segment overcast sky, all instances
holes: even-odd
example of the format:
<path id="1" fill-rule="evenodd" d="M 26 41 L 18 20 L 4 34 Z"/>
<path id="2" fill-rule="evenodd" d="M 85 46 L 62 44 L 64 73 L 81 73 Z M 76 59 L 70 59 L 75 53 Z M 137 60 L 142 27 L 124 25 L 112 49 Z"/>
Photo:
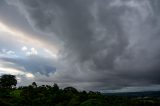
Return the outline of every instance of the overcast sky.
<path id="1" fill-rule="evenodd" d="M 17 76 L 19 86 L 31 84 L 31 82 L 36 81 L 39 85 L 44 84 L 52 84 L 57 83 L 61 87 L 72 86 L 82 90 L 93 90 L 105 92 L 122 92 L 135 91 L 156 90 L 160 90 L 160 0 L 1 0 L 0 3 L 0 75 L 5 74 L 12 74 Z"/>

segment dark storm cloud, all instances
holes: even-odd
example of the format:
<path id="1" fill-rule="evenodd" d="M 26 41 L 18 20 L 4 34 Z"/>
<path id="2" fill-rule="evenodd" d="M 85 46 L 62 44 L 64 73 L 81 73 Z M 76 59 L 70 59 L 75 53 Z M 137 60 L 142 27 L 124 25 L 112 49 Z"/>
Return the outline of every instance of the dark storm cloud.
<path id="1" fill-rule="evenodd" d="M 100 7 L 100 6 L 104 4 L 100 2 L 82 1 L 76 1 L 74 0 L 69 2 L 65 1 L 58 1 L 54 0 L 56 1 L 49 1 L 44 3 L 44 1 L 24 1 L 25 7 L 29 13 L 27 16 L 32 19 L 33 25 L 37 26 L 40 30 L 45 31 L 51 32 L 52 33 L 54 32 L 58 36 L 60 40 L 64 41 L 65 48 L 67 48 L 67 52 L 70 52 L 67 54 L 76 55 L 77 58 L 78 56 L 78 61 L 85 61 L 91 59 L 95 65 L 99 68 L 105 69 L 106 68 L 113 68 L 114 61 L 117 56 L 121 55 L 121 54 L 124 50 L 128 43 L 127 38 L 124 33 L 122 28 L 121 27 L 121 23 L 117 20 L 119 20 L 119 16 L 115 17 L 113 16 L 120 11 L 108 9 L 110 10 L 106 10 L 104 6 Z M 96 9 L 101 12 L 96 13 L 92 12 L 92 7 L 93 5 L 98 5 L 94 7 L 93 8 L 97 8 Z M 114 13 L 113 15 L 111 14 Z"/>
<path id="2" fill-rule="evenodd" d="M 0 22 L 3 22 L 8 25 L 12 27 L 13 28 L 15 28 L 19 29 L 24 30 L 27 32 L 31 32 L 32 31 L 33 33 L 32 29 L 29 24 L 26 20 L 26 19 L 23 14 L 20 14 L 18 10 L 18 9 L 13 6 L 8 5 L 5 1 L 6 0 L 1 0 L 0 3 Z"/>
<path id="3" fill-rule="evenodd" d="M 160 39 L 159 35 L 160 21 L 159 8 L 160 2 L 157 0 L 152 1 L 152 0 L 85 0 L 26 0 L 18 0 L 17 4 L 14 4 L 18 7 L 21 8 L 24 14 L 32 26 L 42 32 L 47 34 L 44 36 L 39 36 L 40 39 L 44 39 L 49 42 L 53 42 L 55 38 L 57 38 L 60 46 L 60 54 L 64 57 L 59 61 L 63 61 L 60 66 L 64 66 L 66 68 L 60 68 L 62 73 L 59 74 L 59 79 L 67 79 L 68 83 L 71 82 L 79 82 L 79 86 L 90 87 L 91 89 L 96 88 L 105 89 L 110 88 L 115 89 L 127 86 L 139 86 L 156 84 L 160 84 L 160 69 L 159 65 L 160 61 Z M 81 84 L 82 82 L 86 82 L 85 84 Z"/>

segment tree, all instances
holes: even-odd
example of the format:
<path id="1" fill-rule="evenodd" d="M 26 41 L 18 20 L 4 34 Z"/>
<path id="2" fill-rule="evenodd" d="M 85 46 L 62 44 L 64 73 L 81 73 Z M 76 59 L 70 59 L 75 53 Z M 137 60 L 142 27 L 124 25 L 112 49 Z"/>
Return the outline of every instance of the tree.
<path id="1" fill-rule="evenodd" d="M 37 88 L 37 86 L 36 82 L 32 82 L 32 84 L 33 88 Z"/>
<path id="2" fill-rule="evenodd" d="M 14 75 L 6 74 L 4 76 L 3 74 L 0 78 L 0 87 L 3 88 L 13 88 L 11 87 L 16 86 L 17 82 L 16 77 Z"/>
<path id="3" fill-rule="evenodd" d="M 54 83 L 53 88 L 56 92 L 57 90 L 58 92 L 59 88 L 58 84 Z"/>
<path id="4" fill-rule="evenodd" d="M 73 87 L 67 87 L 63 89 L 65 90 L 63 91 L 67 92 L 78 93 L 77 89 Z"/>

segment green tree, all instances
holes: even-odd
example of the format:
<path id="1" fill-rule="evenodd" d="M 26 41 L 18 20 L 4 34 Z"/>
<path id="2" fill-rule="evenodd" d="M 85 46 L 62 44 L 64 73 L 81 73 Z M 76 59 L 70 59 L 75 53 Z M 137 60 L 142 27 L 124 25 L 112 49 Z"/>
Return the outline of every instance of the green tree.
<path id="1" fill-rule="evenodd" d="M 37 86 L 36 82 L 32 82 L 32 84 L 33 88 L 37 88 Z"/>
<path id="2" fill-rule="evenodd" d="M 68 87 L 64 88 L 64 91 L 67 92 L 74 93 L 78 93 L 77 89 L 73 87 Z"/>
<path id="3" fill-rule="evenodd" d="M 3 74 L 0 78 L 0 87 L 3 88 L 13 88 L 11 87 L 16 86 L 17 82 L 16 77 L 14 75 L 6 74 L 4 76 Z"/>
<path id="4" fill-rule="evenodd" d="M 56 92 L 57 90 L 58 92 L 59 88 L 58 84 L 54 83 L 53 88 Z"/>

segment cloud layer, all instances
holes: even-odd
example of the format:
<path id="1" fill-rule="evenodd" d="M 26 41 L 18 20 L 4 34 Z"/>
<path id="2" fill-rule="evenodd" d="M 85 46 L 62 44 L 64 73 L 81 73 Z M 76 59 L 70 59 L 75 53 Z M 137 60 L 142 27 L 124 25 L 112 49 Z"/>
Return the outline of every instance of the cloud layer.
<path id="1" fill-rule="evenodd" d="M 159 0 L 153 0 L 155 1 L 147 0 L 74 0 L 25 0 L 17 0 L 17 2 L 8 1 L 8 3 L 17 6 L 27 19 L 34 29 L 44 34 L 35 37 L 46 42 L 51 46 L 56 44 L 59 50 L 58 59 L 53 61 L 46 62 L 47 60 L 41 63 L 39 65 L 48 63 L 51 67 L 51 62 L 55 66 L 56 70 L 48 66 L 48 69 L 41 69 L 46 72 L 35 74 L 37 81 L 42 81 L 57 82 L 63 85 L 72 85 L 84 89 L 95 90 L 118 89 L 131 86 L 147 86 L 160 84 L 160 69 L 159 65 L 160 61 L 160 39 L 159 35 L 160 21 L 159 7 L 160 3 Z M 35 70 L 32 60 L 31 65 L 27 65 L 33 73 Z M 14 63 L 20 65 L 24 65 L 24 62 L 12 61 Z M 42 61 L 37 58 L 35 61 Z M 46 73 L 50 73 L 47 76 Z"/>

